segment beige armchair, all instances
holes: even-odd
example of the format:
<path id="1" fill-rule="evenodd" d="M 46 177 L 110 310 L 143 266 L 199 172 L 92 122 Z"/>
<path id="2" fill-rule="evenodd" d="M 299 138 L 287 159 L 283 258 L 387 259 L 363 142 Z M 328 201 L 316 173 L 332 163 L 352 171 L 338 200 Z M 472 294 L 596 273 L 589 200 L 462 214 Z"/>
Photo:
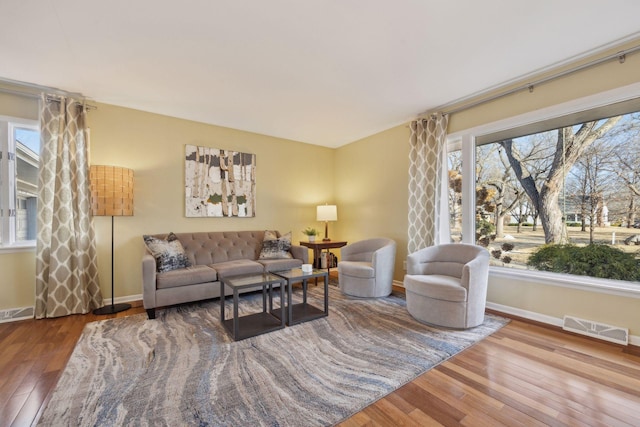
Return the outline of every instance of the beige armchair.
<path id="1" fill-rule="evenodd" d="M 487 290 L 489 261 L 489 253 L 485 248 L 468 244 L 443 244 L 422 249 L 408 256 L 407 261 L 407 273 L 404 279 L 407 307 L 410 314 L 419 321 L 430 324 L 453 328 L 469 328 L 483 324 Z"/>
<path id="2" fill-rule="evenodd" d="M 342 292 L 348 295 L 359 297 L 378 297 L 387 296 L 391 293 L 395 261 L 396 245 L 395 241 L 387 238 L 374 238 L 356 242 L 341 248 L 341 260 L 338 265 L 339 279 L 339 286 Z"/>

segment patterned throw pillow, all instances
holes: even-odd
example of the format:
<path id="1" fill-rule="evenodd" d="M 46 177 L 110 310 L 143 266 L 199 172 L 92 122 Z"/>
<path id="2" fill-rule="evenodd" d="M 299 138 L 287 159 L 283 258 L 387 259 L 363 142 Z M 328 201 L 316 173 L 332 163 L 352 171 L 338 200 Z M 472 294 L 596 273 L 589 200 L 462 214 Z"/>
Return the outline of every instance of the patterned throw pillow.
<path id="1" fill-rule="evenodd" d="M 148 235 L 142 236 L 147 247 L 154 257 L 156 261 L 157 272 L 161 273 L 181 268 L 191 267 L 191 263 L 186 255 L 182 245 L 175 234 L 172 231 L 164 240 Z"/>
<path id="2" fill-rule="evenodd" d="M 264 234 L 263 244 L 259 259 L 288 259 L 293 258 L 290 252 L 291 246 L 291 240 L 292 236 L 290 232 L 278 238 L 275 232 L 267 230 Z"/>

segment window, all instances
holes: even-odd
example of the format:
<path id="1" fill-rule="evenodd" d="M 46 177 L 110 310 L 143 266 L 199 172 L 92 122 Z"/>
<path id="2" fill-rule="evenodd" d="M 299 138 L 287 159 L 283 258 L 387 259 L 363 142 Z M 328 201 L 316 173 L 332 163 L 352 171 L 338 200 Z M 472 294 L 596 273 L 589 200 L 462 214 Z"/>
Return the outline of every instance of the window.
<path id="1" fill-rule="evenodd" d="M 618 271 L 607 272 L 598 262 L 607 263 L 613 261 L 606 258 L 615 254 L 602 247 L 592 247 L 592 252 L 583 260 L 580 254 L 566 244 L 582 248 L 592 245 L 604 245 L 630 255 L 632 261 L 638 249 L 632 241 L 638 233 L 635 220 L 640 192 L 640 113 L 631 113 L 573 125 L 525 136 L 503 140 L 476 146 L 476 229 L 477 243 L 490 249 L 493 264 L 515 268 L 533 268 L 554 271 L 574 271 L 579 274 L 634 281 L 640 281 L 640 269 L 635 266 L 622 274 Z M 533 255 L 543 256 L 541 249 L 544 244 L 563 245 L 556 250 L 547 249 L 548 255 L 539 263 Z M 582 266 L 578 264 L 593 261 L 593 265 Z M 572 257 L 560 263 L 563 256 Z"/>
<path id="2" fill-rule="evenodd" d="M 450 233 L 451 241 L 456 243 L 461 242 L 462 238 L 462 152 L 458 149 L 448 151 L 448 174 L 449 178 L 448 189 L 448 195 L 450 222 Z"/>
<path id="3" fill-rule="evenodd" d="M 0 118 L 0 246 L 4 247 L 23 246 L 32 246 L 36 239 L 36 223 L 38 172 L 40 145 L 40 136 L 37 122 L 15 119 Z"/>
<path id="4" fill-rule="evenodd" d="M 535 278 L 540 282 L 580 288 L 599 289 L 604 292 L 630 292 L 636 295 L 640 285 L 640 200 L 640 83 L 628 87 L 534 112 L 449 135 L 449 151 L 454 154 L 455 147 L 461 147 L 462 159 L 461 166 L 456 168 L 450 157 L 450 171 L 462 174 L 462 241 L 484 245 L 491 251 L 492 275 Z M 606 270 L 608 265 L 616 265 L 615 269 Z"/>

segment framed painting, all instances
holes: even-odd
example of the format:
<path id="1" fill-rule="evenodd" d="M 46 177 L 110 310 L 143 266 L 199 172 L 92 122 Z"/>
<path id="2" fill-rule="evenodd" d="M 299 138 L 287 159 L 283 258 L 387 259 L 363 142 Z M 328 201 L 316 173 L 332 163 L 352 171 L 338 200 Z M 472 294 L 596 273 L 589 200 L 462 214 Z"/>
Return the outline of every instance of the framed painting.
<path id="1" fill-rule="evenodd" d="M 255 217 L 255 176 L 256 158 L 255 154 L 191 145 L 186 145 L 185 152 L 185 217 Z"/>

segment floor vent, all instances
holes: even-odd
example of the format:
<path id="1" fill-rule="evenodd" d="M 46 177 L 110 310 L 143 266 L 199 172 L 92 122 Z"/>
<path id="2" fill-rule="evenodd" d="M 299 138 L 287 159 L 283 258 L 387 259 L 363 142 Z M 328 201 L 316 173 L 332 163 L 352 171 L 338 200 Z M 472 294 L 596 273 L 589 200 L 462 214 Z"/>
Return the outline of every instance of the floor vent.
<path id="1" fill-rule="evenodd" d="M 34 311 L 34 307 L 26 307 L 24 308 L 10 309 L 4 310 L 0 310 L 0 323 L 10 322 L 20 320 L 28 319 L 33 317 Z"/>
<path id="2" fill-rule="evenodd" d="M 569 331 L 619 344 L 628 345 L 629 333 L 627 328 L 623 328 L 592 321 L 577 318 L 565 315 L 563 322 L 563 329 Z"/>

